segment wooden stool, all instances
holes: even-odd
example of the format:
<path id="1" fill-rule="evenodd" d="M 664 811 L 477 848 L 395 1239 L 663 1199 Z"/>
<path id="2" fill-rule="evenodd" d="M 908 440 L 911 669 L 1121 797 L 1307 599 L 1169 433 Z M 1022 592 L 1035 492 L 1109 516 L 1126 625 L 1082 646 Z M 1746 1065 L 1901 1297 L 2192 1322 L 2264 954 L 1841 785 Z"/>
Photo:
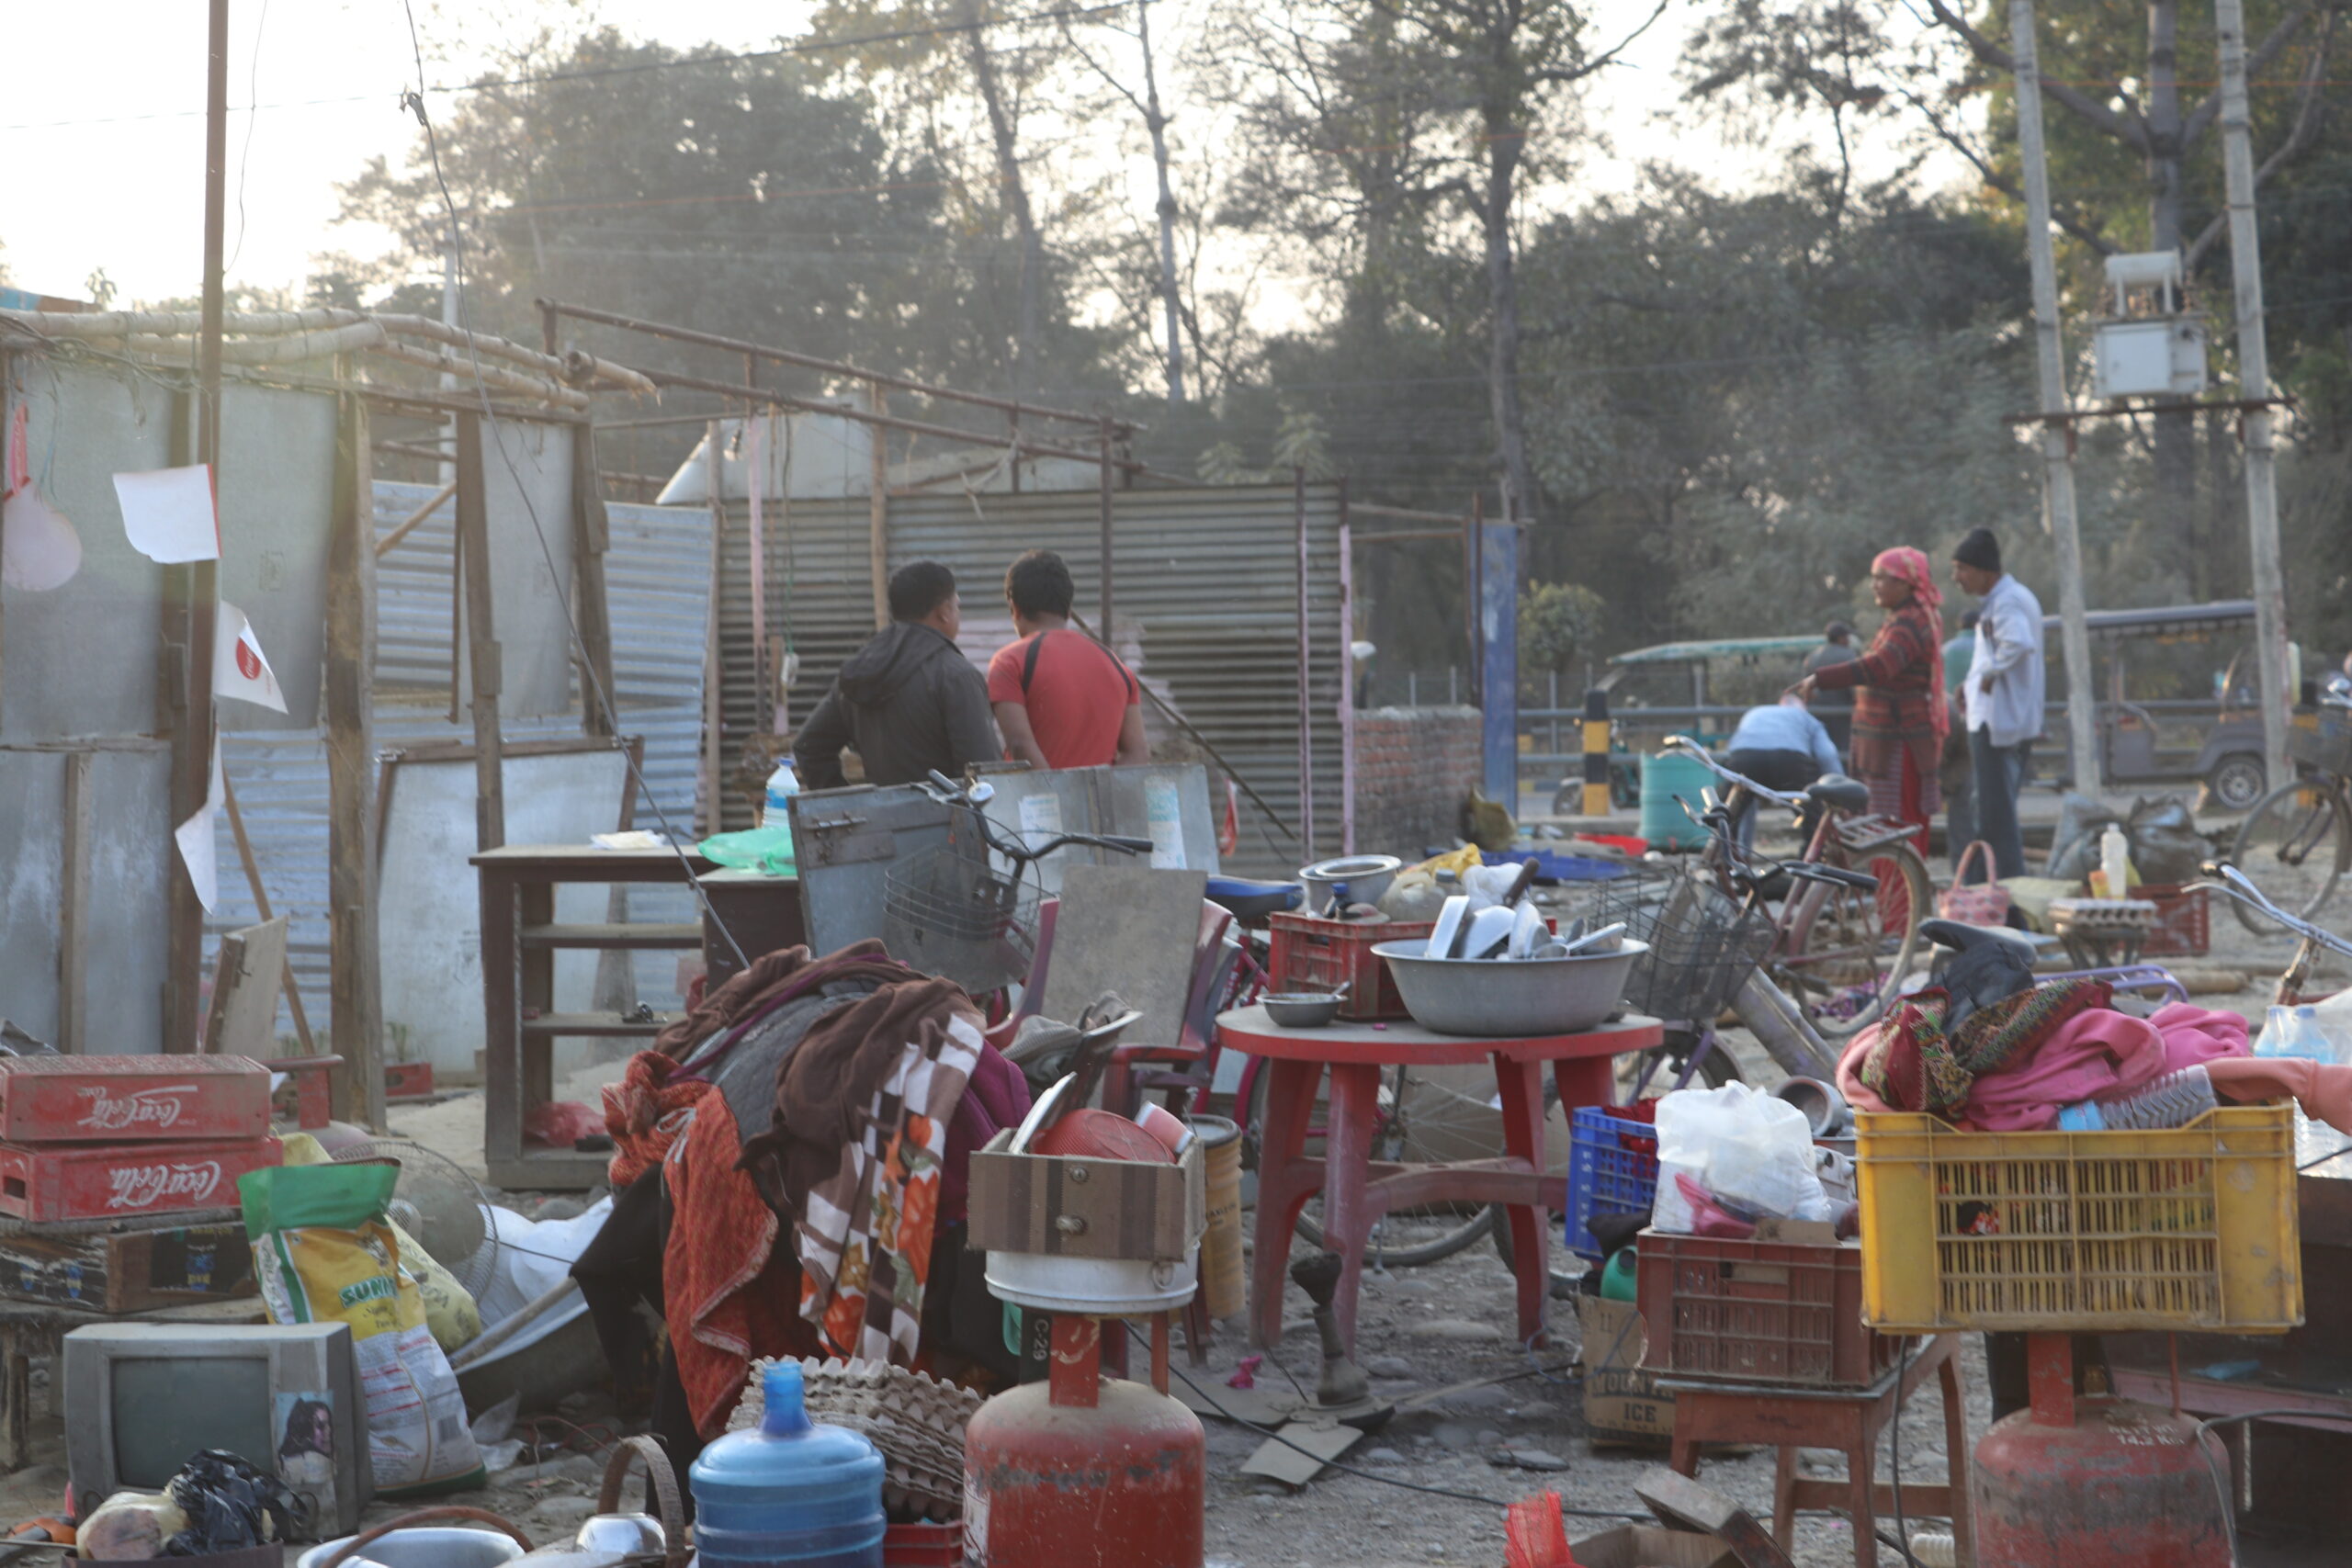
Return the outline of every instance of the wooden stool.
<path id="1" fill-rule="evenodd" d="M 1857 1568 L 1877 1568 L 1876 1518 L 1894 1508 L 1894 1488 L 1874 1479 L 1874 1452 L 1879 1435 L 1931 1371 L 1939 1380 L 1944 1414 L 1947 1484 L 1904 1483 L 1904 1515 L 1950 1518 L 1961 1562 L 1973 1561 L 1968 1508 L 1968 1443 L 1958 1363 L 1958 1336 L 1946 1333 L 1927 1340 L 1904 1364 L 1868 1388 L 1819 1388 L 1661 1376 L 1657 1386 L 1674 1393 L 1675 1422 L 1670 1466 L 1686 1476 L 1696 1476 L 1702 1443 L 1769 1443 L 1778 1448 L 1773 1533 L 1784 1549 L 1792 1546 L 1796 1511 L 1842 1506 L 1852 1519 Z M 1847 1454 L 1849 1474 L 1842 1480 L 1800 1479 L 1797 1467 L 1800 1448 L 1835 1449 Z"/>

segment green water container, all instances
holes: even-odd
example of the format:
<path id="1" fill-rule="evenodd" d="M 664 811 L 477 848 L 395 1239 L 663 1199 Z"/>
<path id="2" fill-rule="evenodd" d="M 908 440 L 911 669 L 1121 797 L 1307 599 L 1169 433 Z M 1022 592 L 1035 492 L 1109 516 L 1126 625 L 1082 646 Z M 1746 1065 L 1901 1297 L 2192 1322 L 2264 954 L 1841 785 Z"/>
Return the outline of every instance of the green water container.
<path id="1" fill-rule="evenodd" d="M 1603 1272 L 1600 1295 L 1605 1300 L 1632 1303 L 1637 1299 L 1637 1261 L 1635 1246 L 1628 1245 L 1611 1255 Z"/>
<path id="2" fill-rule="evenodd" d="M 1640 797 L 1640 835 L 1655 847 L 1697 848 L 1703 845 L 1708 835 L 1676 805 L 1677 796 L 1689 802 L 1694 811 L 1704 808 L 1704 791 L 1715 783 L 1715 775 L 1697 760 L 1677 754 L 1654 754 L 1642 757 Z"/>

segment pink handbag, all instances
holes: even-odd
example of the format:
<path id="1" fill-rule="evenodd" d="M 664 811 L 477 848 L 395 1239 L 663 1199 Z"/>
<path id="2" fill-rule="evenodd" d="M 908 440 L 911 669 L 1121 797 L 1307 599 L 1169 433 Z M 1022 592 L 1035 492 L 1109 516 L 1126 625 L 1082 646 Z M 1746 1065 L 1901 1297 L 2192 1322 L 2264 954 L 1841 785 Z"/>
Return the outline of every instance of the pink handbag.
<path id="1" fill-rule="evenodd" d="M 2005 925 L 2012 902 L 2009 893 L 1993 879 L 1993 855 L 1988 842 L 1979 839 L 1968 845 L 1956 863 L 1953 886 L 1939 896 L 1937 908 L 1942 918 L 1970 925 L 1993 927 Z M 1965 883 L 1970 865 L 1981 853 L 1987 880 L 1974 885 Z"/>

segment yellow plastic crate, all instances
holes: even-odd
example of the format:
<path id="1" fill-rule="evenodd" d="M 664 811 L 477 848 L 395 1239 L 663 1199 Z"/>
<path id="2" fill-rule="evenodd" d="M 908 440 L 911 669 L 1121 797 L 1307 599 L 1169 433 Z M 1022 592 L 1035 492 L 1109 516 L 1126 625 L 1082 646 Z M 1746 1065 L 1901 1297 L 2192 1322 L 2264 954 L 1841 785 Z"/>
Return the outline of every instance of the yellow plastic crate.
<path id="1" fill-rule="evenodd" d="M 2183 1128 L 2160 1131 L 1963 1133 L 1928 1114 L 1859 1113 L 1857 1125 L 1864 1321 L 1880 1333 L 1930 1333 L 1953 1330 L 2174 1330 L 2282 1332 L 2303 1321 L 2291 1105 L 2222 1107 Z"/>

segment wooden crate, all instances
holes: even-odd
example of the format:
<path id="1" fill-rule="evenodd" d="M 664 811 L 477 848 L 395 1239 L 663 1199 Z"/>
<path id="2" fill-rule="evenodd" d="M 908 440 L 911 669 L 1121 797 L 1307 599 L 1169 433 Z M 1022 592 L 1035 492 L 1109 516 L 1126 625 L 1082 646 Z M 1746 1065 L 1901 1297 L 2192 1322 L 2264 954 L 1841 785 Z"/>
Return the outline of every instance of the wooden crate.
<path id="1" fill-rule="evenodd" d="M 17 1300 L 65 1304 L 112 1314 L 255 1294 L 250 1247 L 243 1223 L 212 1224 L 64 1235 L 29 1230 L 0 1233 L 0 1296 Z"/>
<path id="2" fill-rule="evenodd" d="M 19 1144 L 120 1144 L 260 1137 L 270 1131 L 269 1070 L 256 1060 L 232 1055 L 141 1055 L 0 1057 L 0 1141 Z"/>
<path id="3" fill-rule="evenodd" d="M 281 1164 L 281 1146 L 275 1135 L 254 1138 L 175 1144 L 29 1145 L 0 1142 L 0 1213 L 32 1222 L 80 1220 L 216 1208 L 237 1201 L 237 1182 L 245 1172 Z"/>

